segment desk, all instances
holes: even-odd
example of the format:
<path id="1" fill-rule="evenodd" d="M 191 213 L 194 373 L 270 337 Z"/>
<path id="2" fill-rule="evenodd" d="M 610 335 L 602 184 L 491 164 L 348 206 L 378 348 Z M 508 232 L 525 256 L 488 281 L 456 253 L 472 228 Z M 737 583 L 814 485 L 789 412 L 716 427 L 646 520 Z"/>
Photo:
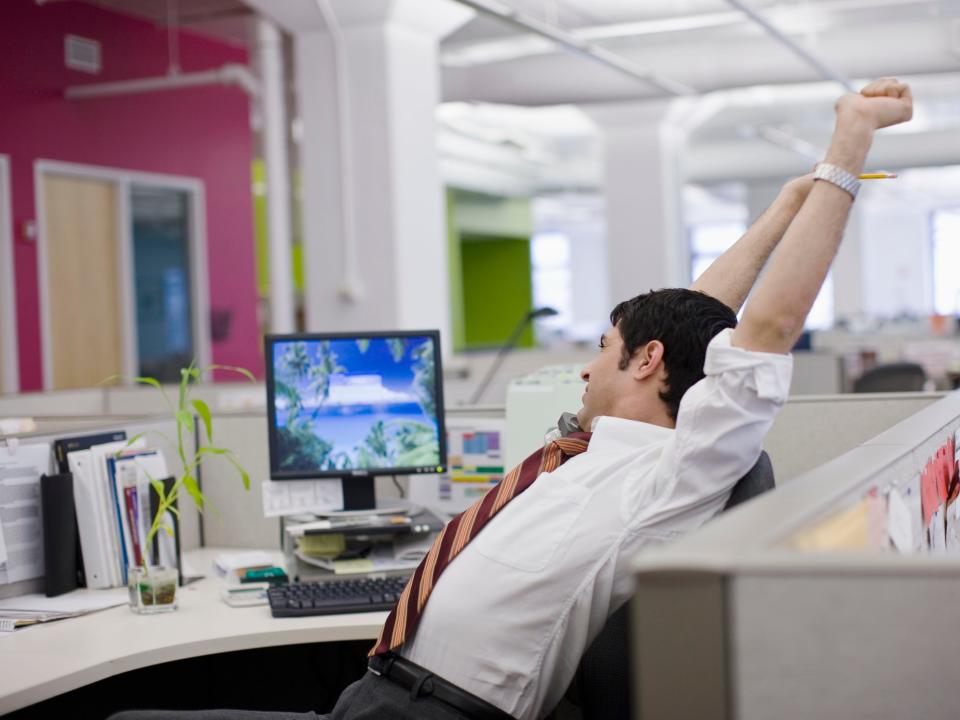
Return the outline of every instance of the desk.
<path id="1" fill-rule="evenodd" d="M 149 616 L 135 615 L 126 605 L 88 615 L 17 630 L 12 637 L 0 638 L 0 715 L 127 671 L 176 660 L 232 651 L 294 644 L 375 639 L 387 616 L 386 612 L 276 619 L 272 617 L 268 606 L 237 608 L 228 606 L 219 599 L 219 582 L 212 570 L 212 560 L 219 549 L 204 548 L 185 554 L 185 566 L 206 573 L 208 577 L 178 590 L 178 609 L 172 613 Z"/>

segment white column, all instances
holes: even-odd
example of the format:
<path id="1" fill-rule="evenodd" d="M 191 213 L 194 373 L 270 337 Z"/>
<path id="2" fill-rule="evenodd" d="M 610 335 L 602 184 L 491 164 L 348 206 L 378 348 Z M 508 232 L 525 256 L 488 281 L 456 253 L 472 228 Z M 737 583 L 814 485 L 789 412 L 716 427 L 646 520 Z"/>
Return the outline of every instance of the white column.
<path id="1" fill-rule="evenodd" d="M 865 317 L 866 313 L 865 297 L 864 268 L 862 256 L 862 205 L 854 204 L 850 213 L 842 241 L 832 267 L 834 295 L 834 314 L 836 320 L 846 319 L 856 321 Z"/>
<path id="2" fill-rule="evenodd" d="M 276 333 L 294 332 L 295 328 L 294 295 L 292 256 L 290 185 L 290 172 L 288 159 L 287 124 L 282 38 L 278 29 L 271 21 L 261 18 L 256 21 L 256 52 L 261 82 L 260 104 L 263 121 L 263 141 L 266 178 L 267 219 L 269 255 L 270 299 L 270 331 Z"/>
<path id="3" fill-rule="evenodd" d="M 623 298 L 613 299 L 605 280 L 609 275 L 609 268 L 604 221 L 599 218 L 591 218 L 581 222 L 571 223 L 566 229 L 570 239 L 573 305 L 571 322 L 575 337 L 581 340 L 587 332 L 597 336 L 606 330 L 609 314 L 614 304 Z"/>
<path id="4" fill-rule="evenodd" d="M 772 205 L 787 179 L 781 179 L 750 180 L 746 184 L 746 202 L 748 214 L 748 225 L 752 224 L 764 211 Z"/>
<path id="5" fill-rule="evenodd" d="M 434 115 L 439 99 L 438 40 L 471 17 L 462 7 L 447 3 L 407 3 L 364 5 L 362 14 L 354 0 L 333 0 L 336 25 L 295 35 L 298 95 L 303 132 L 301 148 L 304 201 L 304 242 L 306 323 L 309 330 L 405 329 L 438 328 L 447 339 L 450 326 L 447 258 L 442 183 L 439 172 Z"/>
<path id="6" fill-rule="evenodd" d="M 681 163 L 686 134 L 677 116 L 678 101 L 651 102 L 588 107 L 584 108 L 601 129 L 604 148 L 604 193 L 606 206 L 608 259 L 610 271 L 610 298 L 615 303 L 653 289 L 688 285 L 686 267 L 689 254 L 681 217 L 681 194 L 683 178 Z"/>

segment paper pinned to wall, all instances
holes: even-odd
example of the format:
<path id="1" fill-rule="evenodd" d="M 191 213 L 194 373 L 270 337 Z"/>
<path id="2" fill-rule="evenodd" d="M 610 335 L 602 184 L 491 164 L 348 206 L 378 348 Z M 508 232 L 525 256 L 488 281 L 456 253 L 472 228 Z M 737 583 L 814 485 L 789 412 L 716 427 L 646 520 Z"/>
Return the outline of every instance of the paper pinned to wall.
<path id="1" fill-rule="evenodd" d="M 442 514 L 456 514 L 466 509 L 502 480 L 504 472 L 502 448 L 502 436 L 506 421 L 499 419 L 485 418 L 473 419 L 447 420 L 448 472 L 439 476 L 429 475 L 411 477 L 409 484 L 409 498 L 412 503 L 424 506 Z"/>
<path id="2" fill-rule="evenodd" d="M 901 491 L 897 488 L 892 488 L 888 497 L 888 534 L 893 545 L 900 553 L 913 553 L 919 551 L 921 537 L 916 527 L 920 524 L 919 512 L 915 518 Z"/>
<path id="3" fill-rule="evenodd" d="M 789 544 L 798 550 L 814 551 L 861 550 L 875 548 L 873 541 L 877 534 L 870 529 L 871 518 L 877 517 L 877 513 L 870 508 L 875 499 L 867 497 L 862 499 L 851 508 L 835 514 L 796 534 L 790 539 Z"/>
<path id="4" fill-rule="evenodd" d="M 51 473 L 52 457 L 50 443 L 31 445 L 12 445 L 0 448 L 0 531 L 4 557 L 0 565 L 0 585 L 44 576 L 44 568 L 40 481 L 41 474 Z"/>

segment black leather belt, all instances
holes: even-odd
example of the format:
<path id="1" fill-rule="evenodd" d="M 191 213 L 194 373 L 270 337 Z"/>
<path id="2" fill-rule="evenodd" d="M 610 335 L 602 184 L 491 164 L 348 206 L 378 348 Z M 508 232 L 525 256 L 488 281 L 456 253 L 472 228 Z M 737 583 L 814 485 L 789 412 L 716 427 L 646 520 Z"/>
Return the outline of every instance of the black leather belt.
<path id="1" fill-rule="evenodd" d="M 482 699 L 435 675 L 418 665 L 392 652 L 370 658 L 368 665 L 369 671 L 411 691 L 411 698 L 431 697 L 450 706 L 476 720 L 513 720 L 512 716 Z"/>

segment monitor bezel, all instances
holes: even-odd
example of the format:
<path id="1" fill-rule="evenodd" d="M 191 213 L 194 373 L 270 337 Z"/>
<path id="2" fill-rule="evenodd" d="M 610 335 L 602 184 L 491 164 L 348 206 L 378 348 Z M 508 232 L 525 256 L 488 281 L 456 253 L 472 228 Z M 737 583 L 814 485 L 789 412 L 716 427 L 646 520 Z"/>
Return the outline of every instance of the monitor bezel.
<path id="1" fill-rule="evenodd" d="M 310 333 L 268 334 L 264 336 L 265 375 L 268 429 L 269 463 L 270 480 L 340 479 L 345 481 L 380 476 L 403 475 L 436 475 L 446 472 L 448 464 L 440 338 L 439 330 L 422 330 L 366 331 Z M 279 342 L 297 342 L 397 338 L 408 338 L 427 337 L 432 338 L 436 378 L 436 404 L 440 454 L 438 463 L 432 467 L 379 468 L 340 470 L 281 471 L 276 467 L 279 462 L 276 440 L 277 430 L 276 424 L 274 374 L 274 345 Z"/>

